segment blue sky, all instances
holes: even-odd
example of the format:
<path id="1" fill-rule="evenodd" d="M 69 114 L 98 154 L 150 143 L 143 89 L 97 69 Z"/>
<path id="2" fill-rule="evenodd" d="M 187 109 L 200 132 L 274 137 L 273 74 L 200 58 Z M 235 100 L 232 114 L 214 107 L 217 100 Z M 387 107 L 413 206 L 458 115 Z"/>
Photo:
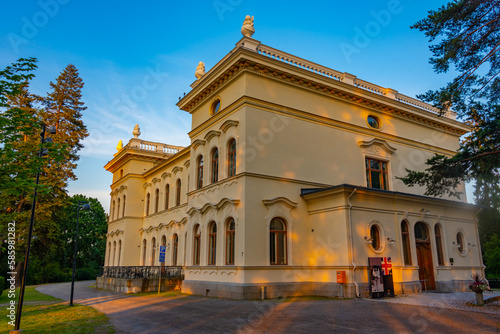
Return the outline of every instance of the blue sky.
<path id="1" fill-rule="evenodd" d="M 82 117 L 90 133 L 84 144 L 77 172 L 78 180 L 70 183 L 69 194 L 81 193 L 99 199 L 108 212 L 111 175 L 103 169 L 104 164 L 111 159 L 119 140 L 127 143 L 136 122 L 141 126 L 142 139 L 183 146 L 189 145 L 190 115 L 178 109 L 175 104 L 183 93 L 189 91 L 198 62 L 205 62 L 207 71 L 232 48 L 241 37 L 240 29 L 246 14 L 255 16 L 255 33 L 253 37 L 262 43 L 342 72 L 347 72 L 384 87 L 389 87 L 411 96 L 442 86 L 451 78 L 450 74 L 435 74 L 427 60 L 431 56 L 425 35 L 408 27 L 426 16 L 427 10 L 436 9 L 448 1 L 401 0 L 379 1 L 291 1 L 281 2 L 237 0 L 179 1 L 140 1 L 21 0 L 4 2 L 0 16 L 0 69 L 21 57 L 37 57 L 40 63 L 30 90 L 43 95 L 49 90 L 49 85 L 69 63 L 75 64 L 84 82 L 83 100 L 88 108 Z"/>

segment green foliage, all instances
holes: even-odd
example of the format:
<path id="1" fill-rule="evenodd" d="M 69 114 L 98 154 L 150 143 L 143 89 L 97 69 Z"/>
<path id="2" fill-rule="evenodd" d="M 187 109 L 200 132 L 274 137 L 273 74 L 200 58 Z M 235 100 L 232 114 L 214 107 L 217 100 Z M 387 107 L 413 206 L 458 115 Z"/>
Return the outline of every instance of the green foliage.
<path id="1" fill-rule="evenodd" d="M 471 126 L 471 132 L 463 138 L 459 149 L 455 156 L 449 157 L 437 155 L 427 161 L 429 167 L 424 171 L 411 171 L 401 180 L 409 186 L 417 185 L 426 187 L 426 195 L 437 196 L 447 195 L 459 197 L 458 185 L 464 181 L 475 181 L 475 190 L 476 204 L 483 206 L 478 216 L 479 231 L 488 278 L 500 277 L 500 253 L 498 249 L 499 240 L 494 233 L 500 234 L 500 56 L 500 8 L 498 0 L 454 0 L 435 11 L 431 10 L 426 18 L 416 23 L 412 28 L 422 31 L 429 38 L 430 46 L 433 56 L 430 60 L 436 73 L 443 73 L 453 69 L 458 75 L 443 88 L 417 96 L 435 105 L 444 113 L 451 108 L 457 113 L 459 118 Z"/>
<path id="2" fill-rule="evenodd" d="M 87 273 L 87 278 L 97 274 L 100 266 L 104 263 L 104 259 L 106 244 L 107 222 L 105 213 L 103 207 L 97 199 L 92 198 L 88 198 L 82 195 L 74 195 L 70 200 L 69 204 L 64 210 L 58 220 L 58 224 L 61 233 L 60 235 L 64 245 L 61 261 L 61 264 L 65 267 L 71 268 L 73 261 L 74 245 L 78 208 L 79 203 L 89 203 L 92 210 L 80 210 L 79 215 L 78 238 L 77 248 L 78 250 L 76 262 L 79 275 L 86 276 L 82 273 Z"/>
<path id="3" fill-rule="evenodd" d="M 38 302 L 58 301 L 62 301 L 62 300 L 49 295 L 46 295 L 36 290 L 36 286 L 26 286 L 25 288 L 24 301 L 27 302 L 40 301 Z M 0 304 L 4 304 L 9 303 L 10 299 L 7 294 L 6 294 L 1 297 L 0 298 Z M 15 295 L 19 297 L 20 289 L 21 288 L 16 288 L 15 291 Z"/>
<path id="4" fill-rule="evenodd" d="M 499 209 L 500 205 L 500 76 L 500 60 L 499 56 L 500 46 L 500 7 L 496 0 L 462 0 L 451 2 L 436 11 L 430 11 L 426 18 L 418 22 L 412 27 L 425 33 L 430 42 L 437 42 L 429 47 L 434 56 L 429 60 L 437 73 L 447 72 L 452 68 L 459 74 L 444 87 L 435 91 L 429 91 L 418 97 L 433 104 L 444 112 L 451 107 L 459 117 L 472 127 L 471 133 L 465 137 L 456 155 L 452 157 L 437 156 L 427 161 L 430 167 L 423 172 L 410 171 L 403 181 L 410 186 L 419 185 L 427 187 L 427 195 L 437 196 L 446 194 L 454 196 L 460 195 L 456 188 L 461 181 L 476 181 L 475 194 L 479 203 Z"/>
<path id="5" fill-rule="evenodd" d="M 483 256 L 483 260 L 486 267 L 485 273 L 488 279 L 500 279 L 500 234 L 494 233 L 489 239 L 489 240 L 482 245 Z"/>
<path id="6" fill-rule="evenodd" d="M 39 184 L 36 188 L 38 193 L 28 274 L 28 282 L 33 283 L 66 281 L 71 279 L 72 243 L 73 237 L 68 234 L 73 231 L 76 218 L 76 204 L 68 197 L 66 190 L 68 181 L 76 179 L 75 170 L 79 158 L 78 151 L 83 147 L 82 141 L 89 134 L 81 119 L 82 113 L 86 108 L 81 100 L 84 83 L 74 65 L 68 65 L 55 81 L 50 83 L 51 90 L 45 97 L 32 95 L 29 91 L 29 82 L 34 76 L 33 72 L 36 68 L 36 58 L 20 59 L 0 72 L 0 237 L 6 235 L 8 223 L 14 222 L 16 226 L 16 270 L 20 272 L 24 257 L 37 174 L 40 173 Z M 78 258 L 78 265 L 84 268 L 81 277 L 89 277 L 97 273 L 104 257 L 105 239 L 102 225 L 104 212 L 99 202 L 94 199 L 87 199 L 80 196 L 80 200 L 85 199 L 93 205 L 94 211 L 81 215 L 81 237 Z M 54 143 L 41 142 L 42 123 L 48 128 L 55 127 L 56 133 L 50 135 Z M 6 269 L 6 254 L 3 250 L 0 256 L 0 269 Z M 42 148 L 49 150 L 45 157 L 40 153 Z"/>
<path id="7" fill-rule="evenodd" d="M 89 306 L 77 305 L 72 307 L 68 307 L 67 303 L 61 303 L 61 300 L 48 295 L 43 294 L 37 291 L 34 286 L 27 286 L 25 290 L 25 302 L 30 302 L 24 304 L 21 326 L 24 332 L 32 333 L 115 333 L 114 328 L 109 323 L 109 318 L 104 314 Z M 0 332 L 6 333 L 14 328 L 8 325 L 8 320 L 0 322 Z M 0 310 L 0 317 L 7 320 L 8 308 L 2 307 Z M 0 305 L 9 302 L 8 298 L 5 296 L 0 299 Z M 19 289 L 17 289 L 16 295 L 19 295 Z"/>
<path id="8" fill-rule="evenodd" d="M 36 67 L 36 58 L 21 59 L 0 72 L 0 198 L 0 226 L 6 228 L 9 221 L 26 219 L 26 215 L 22 215 L 23 208 L 30 203 L 29 194 L 33 193 L 35 181 L 34 175 L 42 167 L 43 161 L 37 154 L 40 148 L 39 139 L 37 144 L 27 145 L 28 138 L 39 137 L 41 127 L 36 110 L 31 105 L 32 100 L 27 91 L 29 81 L 33 76 L 32 72 Z M 1 229 L 0 234 L 5 234 L 5 230 Z"/>
<path id="9" fill-rule="evenodd" d="M 3 291 L 5 288 L 5 283 L 6 281 L 4 277 L 2 276 L 0 276 L 0 296 L 1 296 Z"/>

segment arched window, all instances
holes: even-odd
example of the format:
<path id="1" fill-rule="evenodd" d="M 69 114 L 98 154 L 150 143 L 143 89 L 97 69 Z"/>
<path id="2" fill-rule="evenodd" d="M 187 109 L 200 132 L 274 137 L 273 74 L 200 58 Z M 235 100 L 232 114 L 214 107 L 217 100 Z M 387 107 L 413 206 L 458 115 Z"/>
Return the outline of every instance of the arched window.
<path id="1" fill-rule="evenodd" d="M 123 169 L 121 169 L 120 172 L 120 178 L 124 177 L 123 176 Z"/>
<path id="2" fill-rule="evenodd" d="M 204 156 L 200 155 L 197 160 L 197 189 L 199 189 L 203 187 L 203 157 Z"/>
<path id="3" fill-rule="evenodd" d="M 165 210 L 169 208 L 169 197 L 170 191 L 169 184 L 167 184 L 165 188 Z"/>
<path id="4" fill-rule="evenodd" d="M 228 145 L 228 176 L 231 177 L 236 175 L 236 140 L 232 138 Z"/>
<path id="5" fill-rule="evenodd" d="M 408 222 L 404 219 L 401 223 L 402 242 L 404 259 L 404 264 L 406 265 L 410 265 L 412 264 L 410 248 L 410 240 Z"/>
<path id="6" fill-rule="evenodd" d="M 111 242 L 108 242 L 108 258 L 107 265 L 109 266 L 113 265 L 111 263 Z"/>
<path id="7" fill-rule="evenodd" d="M 220 103 L 220 99 L 217 99 L 212 103 L 211 108 L 211 115 L 214 115 L 219 111 L 221 102 Z"/>
<path id="8" fill-rule="evenodd" d="M 187 251 L 186 253 L 187 245 L 187 232 L 185 232 L 184 240 L 184 244 L 183 261 L 183 265 L 187 264 L 186 263 L 186 255 Z"/>
<path id="9" fill-rule="evenodd" d="M 178 248 L 178 236 L 179 235 L 175 234 L 173 236 L 173 243 L 172 260 L 172 264 L 173 266 L 177 266 Z"/>
<path id="10" fill-rule="evenodd" d="M 214 148 L 211 155 L 211 182 L 214 183 L 218 182 L 218 160 L 219 156 L 218 149 L 216 148 Z"/>
<path id="11" fill-rule="evenodd" d="M 114 241 L 113 244 L 113 252 L 112 265 L 115 266 L 116 254 L 116 241 Z"/>
<path id="12" fill-rule="evenodd" d="M 122 243 L 120 239 L 118 245 L 119 245 L 118 250 L 118 258 L 117 265 L 120 266 L 121 255 Z"/>
<path id="13" fill-rule="evenodd" d="M 456 242 L 458 250 L 461 255 L 463 255 L 465 254 L 464 239 L 463 233 L 459 231 L 456 235 Z"/>
<path id="14" fill-rule="evenodd" d="M 143 241 L 143 254 L 142 265 L 145 266 L 146 266 L 146 258 L 147 242 L 145 238 Z"/>
<path id="15" fill-rule="evenodd" d="M 380 234 L 380 230 L 378 226 L 379 225 L 373 224 L 370 228 L 370 233 L 371 245 L 375 251 L 376 251 L 380 250 L 381 246 Z"/>
<path id="16" fill-rule="evenodd" d="M 229 265 L 234 265 L 235 263 L 235 223 L 233 218 L 229 218 L 226 225 L 226 264 Z"/>
<path id="17" fill-rule="evenodd" d="M 156 189 L 155 194 L 155 213 L 157 213 L 159 209 L 159 189 Z"/>
<path id="18" fill-rule="evenodd" d="M 146 215 L 149 215 L 150 211 L 150 193 L 147 193 L 146 204 Z"/>
<path id="19" fill-rule="evenodd" d="M 176 191 L 176 204 L 177 206 L 180 205 L 181 197 L 181 180 L 179 179 L 177 180 Z"/>
<path id="20" fill-rule="evenodd" d="M 435 230 L 435 236 L 437 252 L 438 260 L 438 265 L 443 266 L 444 266 L 444 260 L 442 243 L 441 230 L 440 225 L 438 224 L 436 224 L 434 228 Z"/>
<path id="21" fill-rule="evenodd" d="M 125 213 L 126 201 L 126 197 L 124 194 L 123 199 L 123 208 L 122 217 L 125 217 Z"/>
<path id="22" fill-rule="evenodd" d="M 416 241 L 422 241 L 420 242 L 429 241 L 429 239 L 428 230 L 425 224 L 421 222 L 417 222 L 415 225 L 415 237 Z"/>
<path id="23" fill-rule="evenodd" d="M 193 252 L 193 265 L 200 265 L 200 251 L 201 231 L 200 226 L 198 223 L 194 228 L 194 233 Z"/>
<path id="24" fill-rule="evenodd" d="M 151 262 L 151 266 L 154 266 L 155 262 L 156 250 L 156 240 L 153 236 L 152 241 L 152 247 L 151 256 L 152 254 Z"/>
<path id="25" fill-rule="evenodd" d="M 111 220 L 114 220 L 115 208 L 115 202 L 114 199 L 112 203 L 111 216 Z"/>
<path id="26" fill-rule="evenodd" d="M 284 220 L 280 218 L 273 218 L 270 225 L 270 263 L 273 265 L 287 265 L 287 247 L 286 224 Z"/>
<path id="27" fill-rule="evenodd" d="M 217 226 L 215 222 L 211 222 L 209 225 L 209 250 L 208 254 L 209 254 L 208 264 L 211 265 L 215 265 L 216 263 L 216 256 Z"/>
<path id="28" fill-rule="evenodd" d="M 120 216 L 120 198 L 118 198 L 117 201 L 117 218 L 121 217 Z"/>

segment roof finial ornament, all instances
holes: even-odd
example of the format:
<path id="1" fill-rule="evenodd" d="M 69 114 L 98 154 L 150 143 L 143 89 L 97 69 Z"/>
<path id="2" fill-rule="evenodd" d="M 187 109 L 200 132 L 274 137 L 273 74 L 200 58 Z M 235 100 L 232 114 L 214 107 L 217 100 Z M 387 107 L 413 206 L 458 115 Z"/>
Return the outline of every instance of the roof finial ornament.
<path id="1" fill-rule="evenodd" d="M 118 152 L 119 151 L 122 150 L 123 146 L 123 144 L 122 140 L 119 140 L 119 141 L 116 148 Z"/>
<path id="2" fill-rule="evenodd" d="M 195 72 L 195 77 L 199 80 L 204 74 L 205 76 L 205 65 L 204 63 L 200 61 Z"/>
<path id="3" fill-rule="evenodd" d="M 141 135 L 139 134 L 141 134 L 139 125 L 137 124 L 136 124 L 132 133 L 136 139 L 137 138 Z"/>
<path id="4" fill-rule="evenodd" d="M 253 15 L 251 18 L 249 15 L 247 15 L 243 23 L 241 30 L 241 32 L 243 36 L 251 38 L 254 33 L 255 33 L 254 24 L 254 19 Z"/>

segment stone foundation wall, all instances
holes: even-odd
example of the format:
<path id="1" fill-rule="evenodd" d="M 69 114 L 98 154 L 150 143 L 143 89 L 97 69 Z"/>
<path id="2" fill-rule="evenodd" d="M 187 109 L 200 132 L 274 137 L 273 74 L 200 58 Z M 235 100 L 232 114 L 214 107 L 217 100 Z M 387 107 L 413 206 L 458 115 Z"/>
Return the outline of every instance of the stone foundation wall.
<path id="1" fill-rule="evenodd" d="M 179 279 L 162 279 L 161 291 L 181 291 L 188 294 L 231 299 L 261 299 L 264 287 L 264 298 L 269 299 L 282 297 L 305 296 L 316 296 L 333 297 L 356 298 L 356 290 L 353 284 L 324 283 L 310 282 L 246 284 L 198 281 L 183 281 Z M 126 279 L 102 277 L 97 277 L 96 284 L 98 289 L 116 292 L 127 293 L 149 292 L 158 291 L 158 279 Z M 436 290 L 444 292 L 468 292 L 468 281 L 436 281 Z M 419 281 L 413 282 L 403 282 L 395 283 L 395 295 L 421 293 L 423 288 Z M 369 285 L 365 283 L 358 283 L 360 298 L 370 298 Z"/>
<path id="2" fill-rule="evenodd" d="M 124 279 L 120 278 L 98 277 L 96 279 L 96 287 L 99 289 L 109 291 L 125 293 L 130 293 L 147 292 L 158 291 L 158 287 L 159 279 Z M 182 279 L 161 279 L 161 291 L 181 291 Z"/>
<path id="3" fill-rule="evenodd" d="M 282 297 L 303 296 L 315 296 L 336 297 L 355 298 L 355 287 L 351 284 L 326 283 L 308 282 L 280 283 L 246 284 L 228 283 L 197 281 L 182 281 L 182 293 L 214 297 L 236 299 L 261 299 L 263 294 L 262 290 L 264 287 L 264 298 L 269 299 Z M 360 292 L 364 291 L 364 287 L 360 287 Z"/>

